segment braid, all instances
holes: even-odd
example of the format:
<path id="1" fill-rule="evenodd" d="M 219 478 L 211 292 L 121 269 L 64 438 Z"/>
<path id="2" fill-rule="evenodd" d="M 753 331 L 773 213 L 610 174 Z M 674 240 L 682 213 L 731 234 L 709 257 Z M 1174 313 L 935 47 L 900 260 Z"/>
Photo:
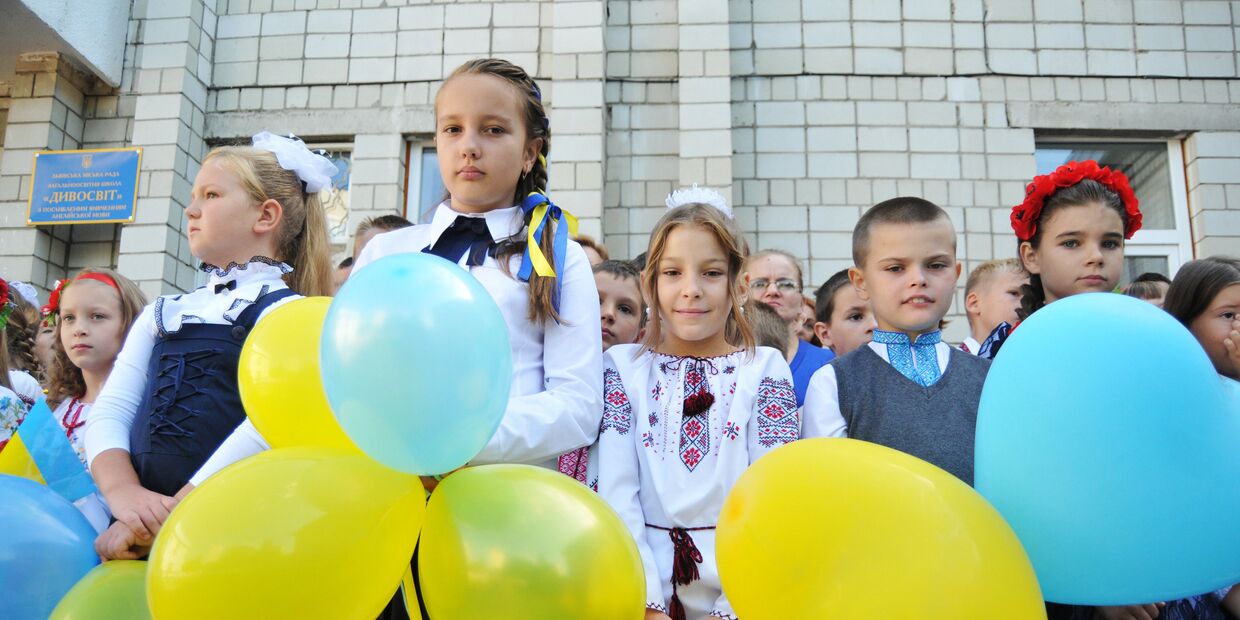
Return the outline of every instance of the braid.
<path id="1" fill-rule="evenodd" d="M 33 376 L 38 377 L 42 374 L 40 364 L 35 354 L 37 322 L 31 320 L 31 313 L 27 308 L 34 309 L 24 302 L 20 302 L 17 308 L 12 312 L 6 330 L 8 355 L 13 369 L 27 372 Z"/>
<path id="2" fill-rule="evenodd" d="M 1040 275 L 1035 274 L 1031 274 L 1029 283 L 1025 284 L 1020 287 L 1021 297 L 1020 301 L 1021 305 L 1017 312 L 1019 319 L 1023 321 L 1027 319 L 1035 312 L 1045 305 L 1045 296 L 1041 281 Z"/>
<path id="3" fill-rule="evenodd" d="M 518 178 L 513 199 L 514 204 L 520 204 L 532 192 L 546 193 L 549 176 L 546 162 L 550 152 L 550 135 L 549 122 L 542 100 L 542 93 L 534 79 L 522 68 L 505 60 L 494 58 L 470 60 L 457 68 L 447 79 L 463 74 L 480 74 L 494 76 L 512 85 L 522 110 L 528 140 L 542 140 L 539 152 L 529 172 L 523 174 Z M 530 275 L 528 317 L 532 322 L 545 323 L 548 319 L 560 321 L 553 302 L 556 289 L 554 278 L 541 276 L 535 272 Z M 556 223 L 545 226 L 538 244 L 553 269 L 562 278 L 564 266 L 555 264 L 553 243 Z M 512 257 L 525 253 L 527 240 L 521 235 L 511 243 L 501 244 L 496 255 L 497 260 L 506 270 Z M 526 227 L 530 226 L 532 213 L 526 213 L 524 220 Z"/>

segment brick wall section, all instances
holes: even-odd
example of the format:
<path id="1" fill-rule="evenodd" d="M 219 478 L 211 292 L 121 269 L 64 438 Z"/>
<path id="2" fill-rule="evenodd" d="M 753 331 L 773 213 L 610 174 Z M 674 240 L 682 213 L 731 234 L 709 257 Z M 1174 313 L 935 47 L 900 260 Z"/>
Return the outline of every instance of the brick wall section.
<path id="1" fill-rule="evenodd" d="M 0 159 L 0 249 L 0 271 L 7 279 L 26 281 L 45 291 L 58 279 L 65 277 L 70 261 L 69 243 L 75 227 L 82 230 L 77 236 L 83 243 L 82 249 L 76 251 L 75 262 L 79 263 L 90 254 L 101 253 L 110 261 L 110 243 L 113 227 L 104 225 L 107 234 L 101 234 L 100 227 L 53 226 L 34 228 L 25 226 L 34 153 L 44 150 L 68 150 L 80 148 L 83 134 L 85 102 L 95 80 L 67 60 L 54 53 L 33 52 L 21 55 L 18 60 L 16 77 L 10 88 L 9 112 L 5 131 L 3 155 Z"/>

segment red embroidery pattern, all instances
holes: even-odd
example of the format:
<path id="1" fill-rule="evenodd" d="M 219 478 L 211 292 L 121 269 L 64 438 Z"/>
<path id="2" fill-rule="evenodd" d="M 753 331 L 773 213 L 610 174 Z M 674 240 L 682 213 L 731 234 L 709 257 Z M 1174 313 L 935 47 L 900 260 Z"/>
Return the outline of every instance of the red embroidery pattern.
<path id="1" fill-rule="evenodd" d="M 680 448 L 680 458 L 691 473 L 709 452 L 710 445 L 708 428 L 700 416 L 685 417 L 681 425 Z"/>
<path id="2" fill-rule="evenodd" d="M 620 375 L 616 370 L 608 368 L 604 370 L 604 409 L 600 432 L 612 430 L 621 435 L 627 435 L 632 427 L 632 407 L 627 397 Z"/>
<path id="3" fill-rule="evenodd" d="M 776 380 L 770 377 L 764 377 L 759 384 L 755 405 L 758 428 L 758 441 L 761 446 L 768 448 L 793 442 L 799 438 L 799 422 L 795 397 L 795 391 L 791 383 L 785 379 Z"/>

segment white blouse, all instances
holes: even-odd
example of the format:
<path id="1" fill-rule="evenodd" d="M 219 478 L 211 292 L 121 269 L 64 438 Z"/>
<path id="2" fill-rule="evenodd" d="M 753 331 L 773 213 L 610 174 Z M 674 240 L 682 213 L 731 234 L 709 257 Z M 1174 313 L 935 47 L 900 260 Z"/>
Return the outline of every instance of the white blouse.
<path id="1" fill-rule="evenodd" d="M 38 399 L 44 397 L 44 391 L 38 380 L 28 373 L 20 370 L 9 370 L 9 379 L 13 390 L 26 405 L 29 409 Z"/>
<path id="2" fill-rule="evenodd" d="M 648 608 L 666 611 L 673 591 L 671 581 L 674 550 L 667 528 L 687 528 L 704 559 L 699 565 L 700 580 L 676 590 L 691 616 L 710 614 L 719 617 L 735 617 L 720 586 L 715 561 L 713 530 L 728 492 L 749 465 L 767 452 L 800 438 L 800 424 L 791 372 L 782 355 L 772 348 L 758 347 L 751 359 L 742 351 L 711 358 L 679 357 L 641 351 L 640 345 L 615 345 L 604 354 L 604 412 L 599 439 L 598 492 L 619 513 L 636 539 L 646 571 Z M 700 413 L 685 416 L 686 403 Z"/>
<path id="3" fill-rule="evenodd" d="M 555 469 L 558 455 L 593 443 L 597 436 L 602 408 L 602 347 L 597 288 L 588 259 L 577 243 L 569 241 L 566 265 L 556 265 L 557 278 L 562 278 L 560 304 L 561 322 L 535 323 L 528 318 L 529 285 L 515 278 L 523 259 L 520 253 L 510 259 L 507 271 L 489 254 L 480 266 L 465 266 L 466 255 L 460 262 L 491 295 L 501 311 L 508 328 L 513 367 L 509 401 L 498 430 L 470 464 L 517 463 L 533 464 Z M 484 218 L 492 238 L 498 242 L 523 233 L 523 219 L 520 207 L 499 209 L 482 214 L 464 214 L 453 211 L 446 201 L 438 207 L 430 223 L 379 234 L 366 245 L 354 267 L 355 272 L 384 256 L 421 251 L 433 245 L 459 215 Z"/>
<path id="4" fill-rule="evenodd" d="M 233 323 L 245 309 L 265 293 L 288 288 L 281 277 L 293 270 L 288 265 L 263 257 L 256 257 L 243 265 L 231 264 L 223 269 L 204 264 L 202 269 L 210 274 L 206 285 L 186 294 L 159 297 L 145 308 L 136 320 L 94 405 L 85 429 L 85 447 L 88 463 L 92 463 L 101 452 L 116 448 L 129 451 L 130 427 L 146 394 L 150 357 L 161 334 L 177 333 L 182 325 L 190 323 L 228 325 Z M 260 319 L 275 308 L 298 297 L 292 296 L 273 304 L 261 315 Z"/>

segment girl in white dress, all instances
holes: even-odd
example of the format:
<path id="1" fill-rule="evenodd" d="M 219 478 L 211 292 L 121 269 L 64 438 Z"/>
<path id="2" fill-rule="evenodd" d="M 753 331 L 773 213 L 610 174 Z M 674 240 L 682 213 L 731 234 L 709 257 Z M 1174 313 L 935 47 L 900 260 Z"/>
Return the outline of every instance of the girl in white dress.
<path id="1" fill-rule="evenodd" d="M 652 313 L 643 344 L 613 346 L 604 355 L 604 411 L 599 440 L 599 492 L 623 518 L 637 542 L 647 576 L 647 618 L 736 618 L 721 586 L 715 562 L 715 527 L 726 495 L 744 470 L 762 455 L 799 437 L 800 425 L 791 373 L 782 355 L 770 348 L 757 346 L 741 309 L 742 246 L 733 224 L 715 207 L 695 202 L 672 209 L 660 221 L 652 235 L 642 283 Z"/>

